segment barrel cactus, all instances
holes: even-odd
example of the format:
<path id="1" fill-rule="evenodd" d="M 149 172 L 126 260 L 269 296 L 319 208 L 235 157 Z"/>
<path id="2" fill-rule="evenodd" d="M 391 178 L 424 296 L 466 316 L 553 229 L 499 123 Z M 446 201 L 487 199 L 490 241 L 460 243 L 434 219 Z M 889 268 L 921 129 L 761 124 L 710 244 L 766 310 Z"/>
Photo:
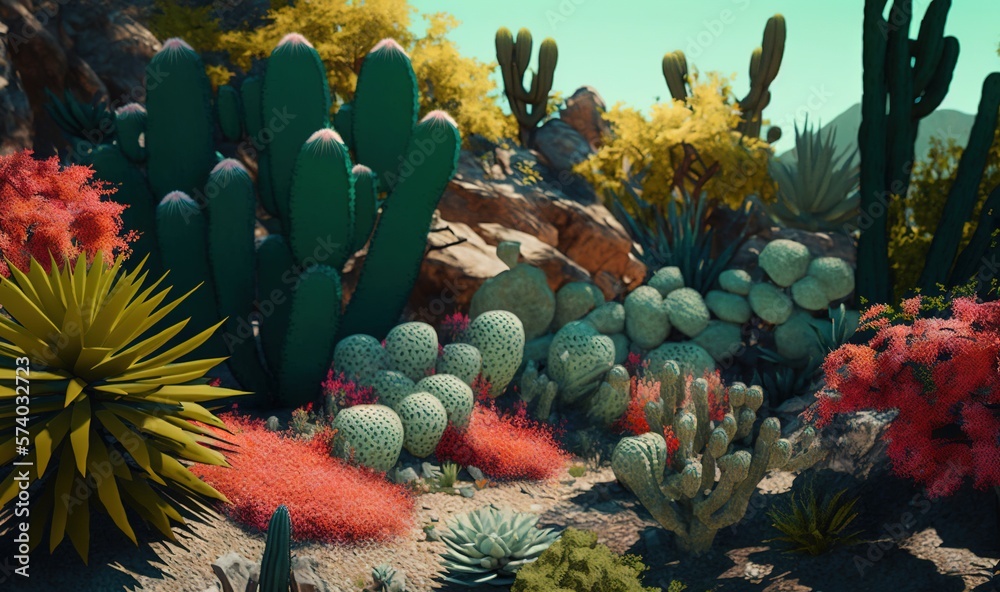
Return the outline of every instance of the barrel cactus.
<path id="1" fill-rule="evenodd" d="M 467 426 L 472 413 L 475 400 L 471 387 L 456 376 L 445 374 L 437 374 L 425 378 L 416 383 L 415 389 L 420 392 L 430 393 L 442 403 L 447 413 L 448 420 L 459 429 Z"/>
<path id="2" fill-rule="evenodd" d="M 419 458 L 427 457 L 434 452 L 448 424 L 448 414 L 446 408 L 439 399 L 430 393 L 422 392 L 417 392 L 406 397 L 395 407 L 402 423 L 404 432 L 403 447 L 413 455 Z"/>
<path id="3" fill-rule="evenodd" d="M 438 374 L 451 374 L 457 376 L 464 382 L 471 385 L 481 372 L 482 366 L 482 357 L 478 349 L 471 345 L 463 343 L 452 343 L 444 346 L 438 359 L 436 369 Z"/>
<path id="4" fill-rule="evenodd" d="M 438 343 L 437 332 L 431 325 L 421 322 L 410 322 L 398 325 L 390 330 L 385 340 L 385 349 L 391 361 L 392 367 L 412 380 L 417 381 L 431 373 L 435 366 L 438 355 Z"/>
<path id="5" fill-rule="evenodd" d="M 525 342 L 524 328 L 517 316 L 507 311 L 489 311 L 475 318 L 469 325 L 464 337 L 467 342 L 478 349 L 482 357 L 482 376 L 490 385 L 489 395 L 494 398 L 502 394 L 515 375 L 521 364 Z"/>
<path id="6" fill-rule="evenodd" d="M 446 574 L 445 581 L 464 586 L 473 587 L 484 584 L 500 586 L 508 586 L 512 584 L 518 570 L 523 566 L 536 560 L 540 554 L 559 538 L 560 533 L 550 528 L 537 529 L 538 515 L 500 510 L 491 504 L 466 514 L 460 514 L 447 521 L 448 530 L 442 534 L 442 540 L 448 549 L 442 556 Z"/>
<path id="7" fill-rule="evenodd" d="M 390 369 L 390 359 L 388 354 L 377 339 L 369 335 L 357 334 L 342 339 L 335 347 L 333 360 L 336 371 L 345 375 L 348 379 L 363 382 L 370 380 L 378 371 Z"/>

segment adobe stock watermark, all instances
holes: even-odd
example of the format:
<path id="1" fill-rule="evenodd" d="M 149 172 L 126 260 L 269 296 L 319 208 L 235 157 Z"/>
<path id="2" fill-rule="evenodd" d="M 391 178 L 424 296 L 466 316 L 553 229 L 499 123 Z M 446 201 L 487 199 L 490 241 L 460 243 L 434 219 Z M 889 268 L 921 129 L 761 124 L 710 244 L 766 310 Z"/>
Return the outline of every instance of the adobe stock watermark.
<path id="1" fill-rule="evenodd" d="M 30 359 L 26 357 L 16 358 L 15 375 L 15 454 L 22 460 L 17 460 L 12 463 L 18 490 L 14 507 L 11 529 L 17 553 L 12 557 L 17 566 L 12 572 L 24 578 L 30 578 L 30 551 L 32 544 L 30 532 L 30 510 L 31 496 L 29 489 L 31 482 L 30 476 L 34 470 L 34 463 L 28 459 L 30 452 L 29 418 L 30 414 Z"/>

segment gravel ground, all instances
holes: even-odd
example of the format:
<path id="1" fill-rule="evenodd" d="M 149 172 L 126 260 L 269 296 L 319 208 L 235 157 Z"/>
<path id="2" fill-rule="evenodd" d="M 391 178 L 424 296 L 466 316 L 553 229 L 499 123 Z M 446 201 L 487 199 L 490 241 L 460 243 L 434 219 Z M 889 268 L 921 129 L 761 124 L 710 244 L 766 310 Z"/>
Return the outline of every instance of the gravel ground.
<path id="1" fill-rule="evenodd" d="M 651 568 L 645 583 L 665 588 L 674 577 L 687 583 L 689 592 L 708 590 L 779 592 L 931 591 L 960 592 L 982 585 L 998 557 L 995 507 L 991 493 L 964 492 L 946 501 L 927 501 L 903 482 L 885 482 L 861 500 L 859 523 L 870 543 L 813 558 L 785 554 L 763 542 L 776 534 L 769 527 L 765 510 L 791 487 L 794 475 L 778 472 L 763 480 L 743 522 L 718 534 L 714 551 L 697 558 L 679 558 L 670 535 L 661 529 L 634 498 L 615 484 L 611 469 L 603 468 L 580 478 L 533 484 L 506 484 L 477 491 L 473 498 L 438 493 L 419 496 L 415 522 L 409 536 L 390 544 L 355 547 L 307 544 L 296 547 L 295 554 L 315 558 L 331 592 L 359 591 L 367 581 L 372 566 L 388 561 L 406 574 L 411 592 L 438 590 L 438 556 L 444 544 L 424 541 L 423 525 L 442 523 L 451 515 L 492 503 L 542 515 L 540 525 L 574 526 L 598 531 L 601 541 L 616 551 L 640 554 Z M 89 567 L 85 567 L 67 543 L 52 556 L 40 554 L 33 559 L 31 580 L 0 581 L 0 591 L 42 591 L 107 592 L 115 590 L 158 592 L 202 592 L 215 589 L 216 581 L 210 566 L 217 557 L 232 551 L 257 560 L 263 552 L 263 536 L 247 532 L 221 516 L 178 538 L 181 546 L 153 543 L 138 549 L 107 525 L 96 521 L 92 536 L 94 547 Z"/>

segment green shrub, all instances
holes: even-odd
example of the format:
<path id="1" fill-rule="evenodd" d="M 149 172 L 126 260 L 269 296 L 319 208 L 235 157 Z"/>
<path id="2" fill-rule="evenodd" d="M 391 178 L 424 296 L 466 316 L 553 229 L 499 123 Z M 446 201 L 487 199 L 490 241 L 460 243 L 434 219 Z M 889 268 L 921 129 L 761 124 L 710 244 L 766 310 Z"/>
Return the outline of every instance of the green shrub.
<path id="1" fill-rule="evenodd" d="M 551 545 L 535 562 L 525 566 L 518 572 L 511 592 L 655 592 L 656 588 L 642 586 L 641 574 L 648 569 L 636 555 L 619 556 L 603 545 L 597 544 L 597 535 L 592 532 L 568 528 L 563 534 L 560 540 Z"/>
<path id="2" fill-rule="evenodd" d="M 858 515 L 854 510 L 857 499 L 842 499 L 847 490 L 841 490 L 831 495 L 818 494 L 811 483 L 802 489 L 799 498 L 792 492 L 789 502 L 783 507 L 775 508 L 767 513 L 774 525 L 783 535 L 766 541 L 780 541 L 789 543 L 788 553 L 807 553 L 814 556 L 820 555 L 838 547 L 852 546 L 863 542 L 858 537 L 862 531 L 845 532 Z"/>

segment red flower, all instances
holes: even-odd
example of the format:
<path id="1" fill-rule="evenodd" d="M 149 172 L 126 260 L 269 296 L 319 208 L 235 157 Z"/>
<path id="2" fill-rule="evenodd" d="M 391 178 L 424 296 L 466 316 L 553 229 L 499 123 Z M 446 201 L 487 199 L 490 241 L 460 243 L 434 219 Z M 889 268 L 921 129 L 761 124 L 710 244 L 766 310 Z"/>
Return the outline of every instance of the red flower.
<path id="1" fill-rule="evenodd" d="M 904 317 L 895 317 L 896 325 L 885 314 L 887 307 L 873 307 L 861 315 L 876 333 L 866 345 L 844 345 L 829 355 L 824 366 L 827 388 L 817 403 L 818 424 L 822 426 L 838 414 L 867 409 L 879 411 L 897 410 L 898 414 L 884 434 L 894 471 L 926 486 L 930 496 L 945 496 L 954 492 L 970 476 L 977 488 L 1000 485 L 1000 419 L 995 411 L 1000 402 L 1000 304 L 980 303 L 967 297 L 952 301 L 950 318 L 908 318 L 920 311 L 920 297 L 904 302 Z"/>
<path id="2" fill-rule="evenodd" d="M 83 166 L 60 167 L 57 157 L 36 161 L 29 150 L 0 157 L 0 253 L 22 271 L 26 271 L 30 258 L 34 257 L 48 271 L 53 257 L 57 265 L 85 253 L 90 261 L 101 250 L 108 261 L 118 254 L 129 255 L 128 244 L 138 238 L 134 230 L 121 237 L 122 226 L 121 215 L 126 206 L 101 198 L 115 192 L 103 183 L 92 179 L 93 170 Z M 10 272 L 5 261 L 0 260 L 0 276 L 8 277 Z"/>
<path id="3" fill-rule="evenodd" d="M 331 370 L 322 385 L 324 397 L 332 397 L 338 408 L 346 408 L 364 404 L 375 404 L 377 398 L 372 387 L 362 387 L 345 377 L 343 373 L 338 374 Z"/>

